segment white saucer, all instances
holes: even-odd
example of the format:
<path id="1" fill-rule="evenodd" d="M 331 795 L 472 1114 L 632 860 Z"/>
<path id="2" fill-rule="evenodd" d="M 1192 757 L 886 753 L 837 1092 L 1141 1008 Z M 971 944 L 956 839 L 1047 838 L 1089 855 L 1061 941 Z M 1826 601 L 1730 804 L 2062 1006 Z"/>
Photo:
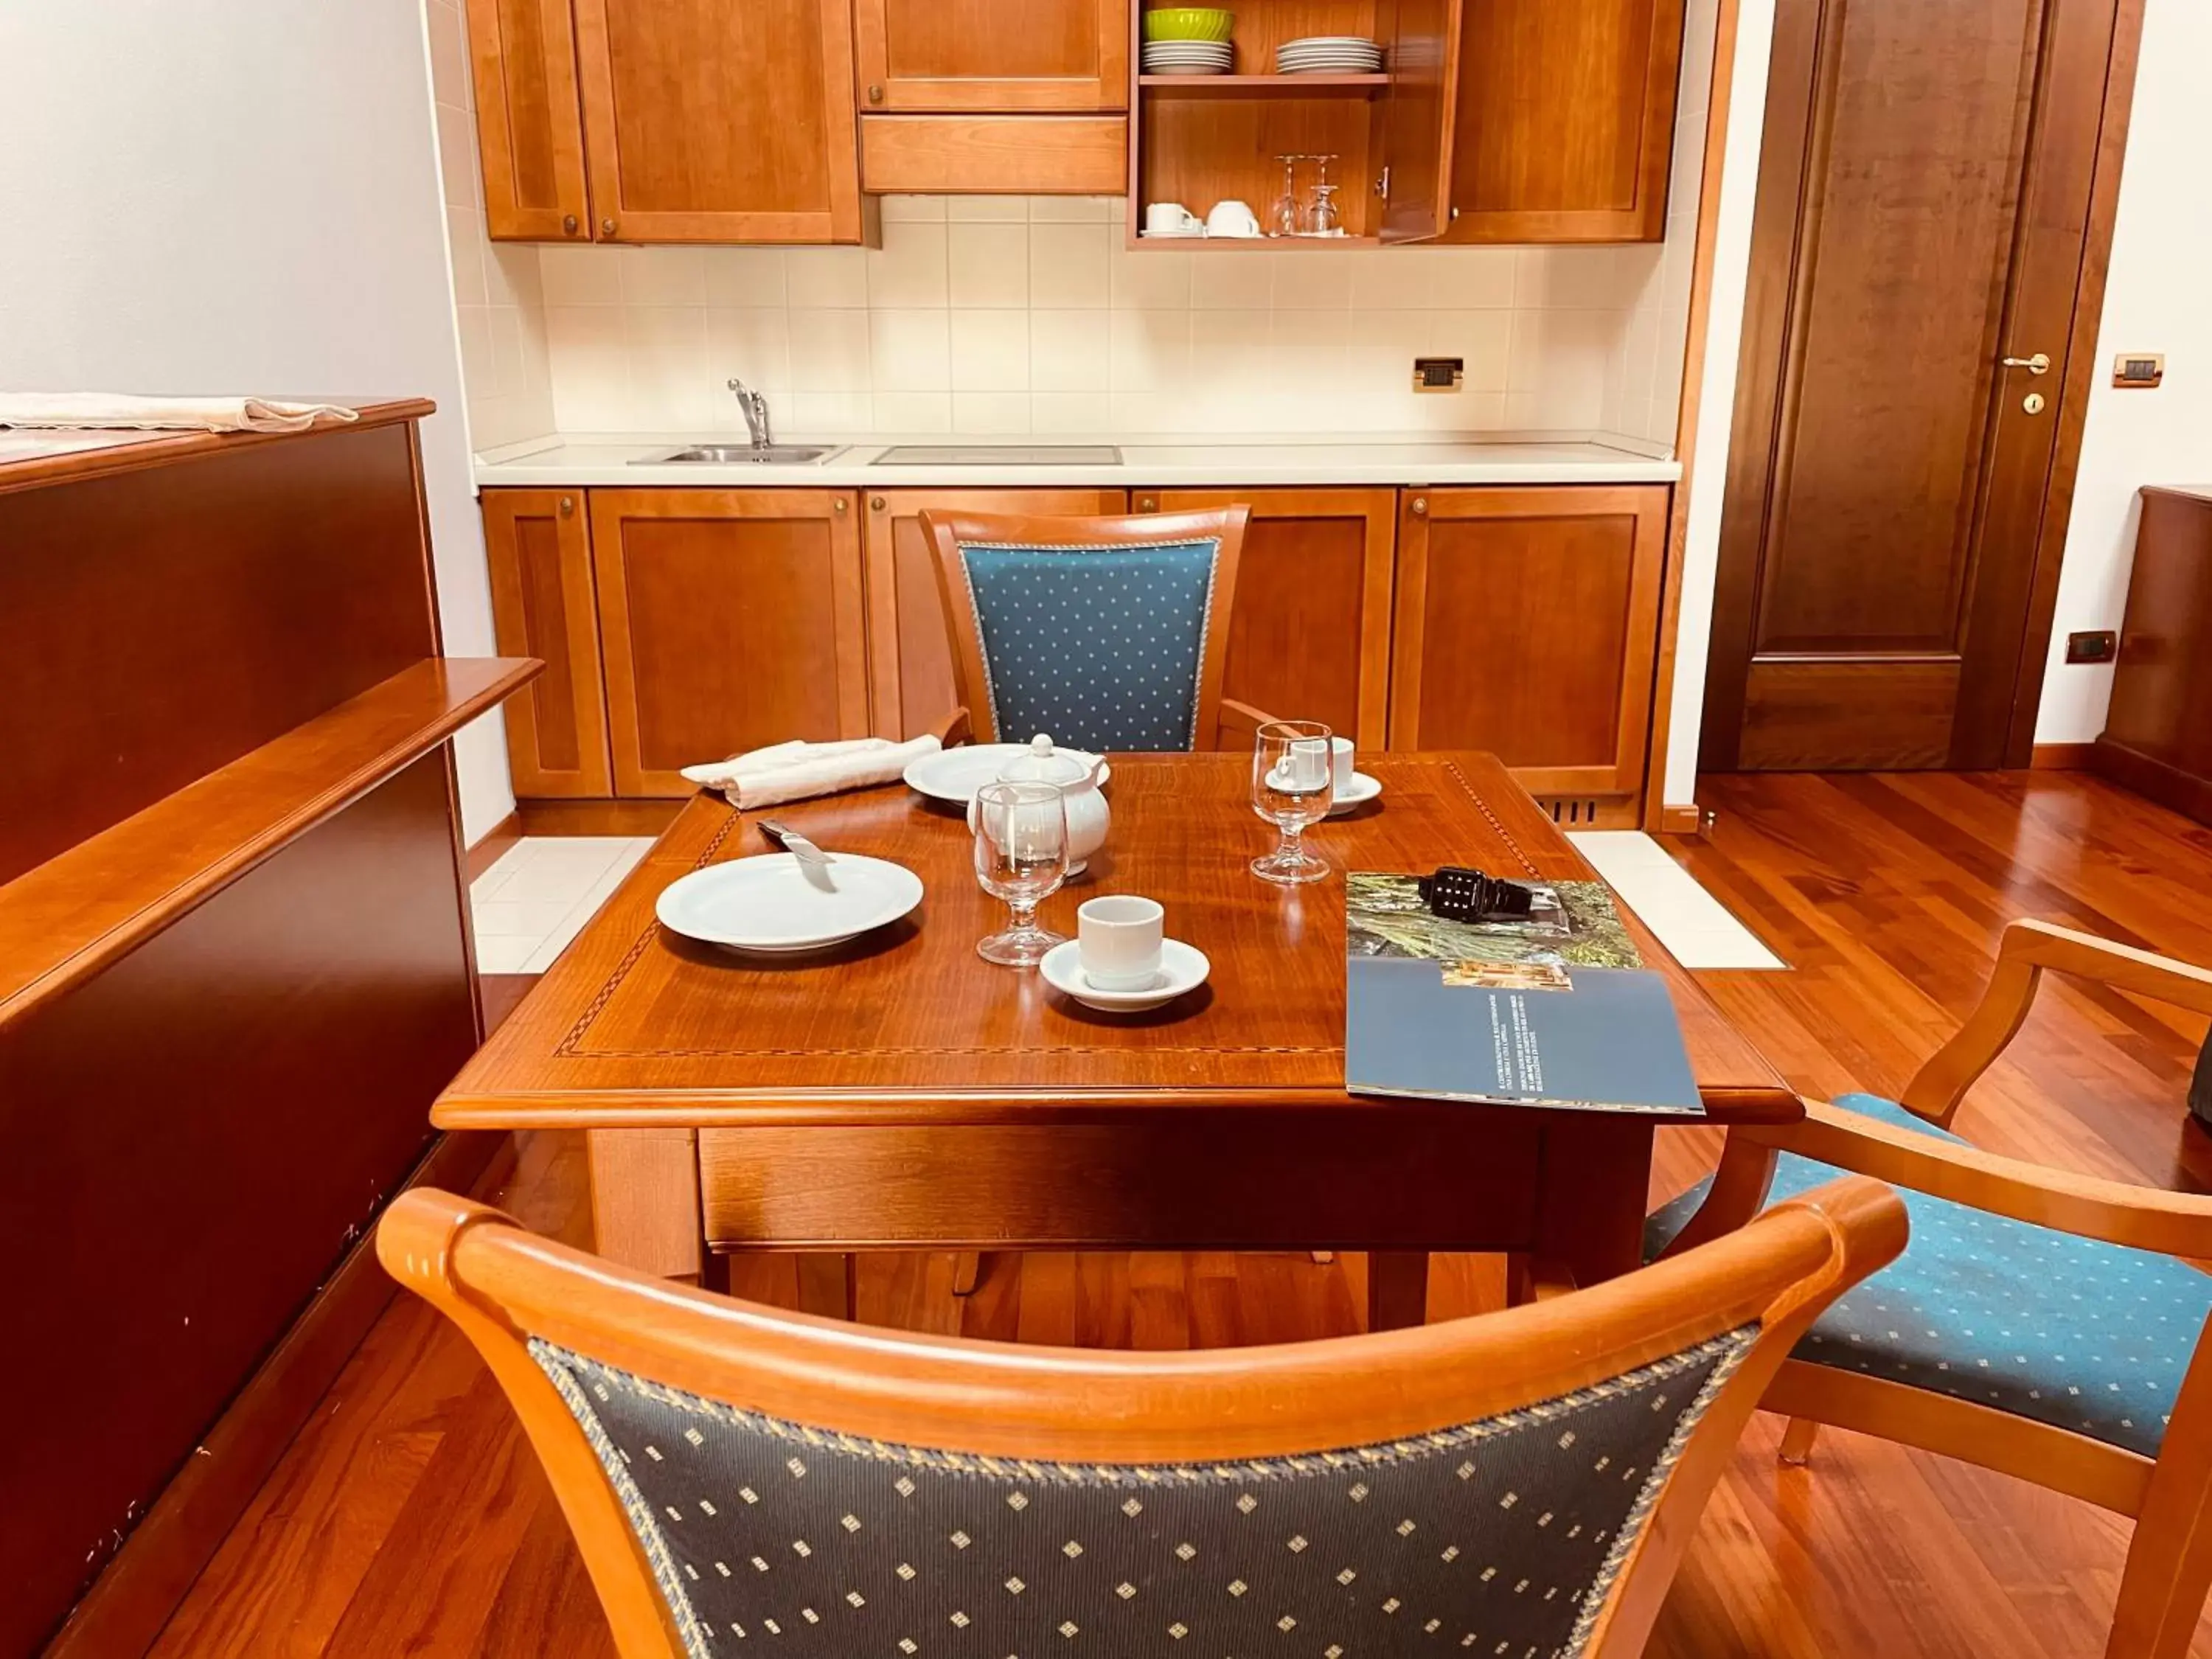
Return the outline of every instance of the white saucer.
<path id="1" fill-rule="evenodd" d="M 1195 947 L 1170 938 L 1163 941 L 1161 970 L 1152 987 L 1131 990 L 1104 990 L 1092 987 L 1081 972 L 1079 940 L 1068 939 L 1046 953 L 1038 964 L 1042 976 L 1053 988 L 1091 1007 L 1109 1012 L 1138 1012 L 1157 1008 L 1203 985 L 1211 971 L 1207 957 Z"/>
<path id="2" fill-rule="evenodd" d="M 662 890 L 654 907 L 659 921 L 677 933 L 726 948 L 750 952 L 792 952 L 826 948 L 908 915 L 922 900 L 923 884 L 913 872 L 895 862 L 836 852 L 832 866 L 811 875 L 792 854 L 763 854 L 711 866 L 684 876 Z"/>
<path id="3" fill-rule="evenodd" d="M 902 775 L 904 781 L 916 792 L 964 808 L 980 787 L 996 780 L 1009 760 L 1031 753 L 1029 743 L 1015 744 L 964 744 L 922 756 L 908 764 Z M 1060 746 L 1054 751 L 1090 767 L 1098 757 L 1086 751 Z M 1101 784 L 1111 777 L 1110 766 L 1098 775 Z"/>
<path id="4" fill-rule="evenodd" d="M 1332 817 L 1342 814 L 1379 797 L 1382 791 L 1381 781 L 1368 775 L 1355 772 L 1350 786 L 1335 795 L 1330 811 Z"/>

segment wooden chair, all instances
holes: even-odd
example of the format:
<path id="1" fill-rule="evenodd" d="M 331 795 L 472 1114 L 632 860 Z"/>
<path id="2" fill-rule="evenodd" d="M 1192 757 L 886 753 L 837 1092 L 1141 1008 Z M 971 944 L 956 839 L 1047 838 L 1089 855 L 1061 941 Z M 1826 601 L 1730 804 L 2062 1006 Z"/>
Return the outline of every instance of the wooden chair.
<path id="1" fill-rule="evenodd" d="M 2110 1659 L 2184 1659 L 2212 1578 L 2212 1358 L 2201 1337 L 2212 1310 L 2212 1279 L 2177 1257 L 2212 1258 L 2212 1200 L 2066 1172 L 1978 1151 L 1947 1130 L 1962 1097 L 2019 1030 L 2046 969 L 2203 1013 L 2212 1013 L 2212 972 L 2049 924 L 2023 920 L 2007 928 L 1990 984 L 1962 1029 L 1918 1071 L 1896 1103 L 1865 1094 L 1808 1106 L 1802 1125 L 1733 1128 L 1712 1182 L 1655 1215 L 1649 1240 L 1669 1257 L 1732 1227 L 1764 1201 L 1853 1170 L 1908 1188 L 1914 1242 L 1900 1262 L 1834 1304 L 1780 1370 L 1764 1404 L 1794 1419 L 1782 1449 L 1786 1461 L 1804 1462 L 1822 1423 L 1875 1434 L 1994 1468 L 2136 1518 L 2107 1650 Z"/>
<path id="2" fill-rule="evenodd" d="M 492 1209 L 427 1188 L 394 1200 L 376 1240 L 386 1268 L 459 1324 L 504 1387 L 553 1485 L 625 1659 L 717 1654 L 1109 1653 L 1121 1659 L 1194 1653 L 1535 1652 L 1618 1659 L 1639 1652 L 1701 1509 L 1777 1364 L 1833 1297 L 1897 1255 L 1906 1237 L 1902 1204 L 1876 1182 L 1840 1180 L 1681 1260 L 1547 1303 L 1426 1328 L 1277 1346 L 1181 1352 L 1103 1352 L 995 1344 L 865 1328 L 750 1304 L 643 1276 L 526 1232 Z"/>
<path id="3" fill-rule="evenodd" d="M 1249 743 L 1250 732 L 1273 717 L 1222 695 L 1231 616 L 1249 509 L 1240 506 L 1215 511 L 1121 518 L 921 514 L 920 529 L 934 550 L 960 706 L 938 729 L 944 741 L 1018 742 L 1046 732 L 1064 745 L 1094 750 L 1187 750 L 1217 747 L 1224 733 Z"/>
<path id="4" fill-rule="evenodd" d="M 934 551 L 959 706 L 936 729 L 943 743 L 1016 741 L 1046 732 L 1064 745 L 1091 750 L 1183 750 L 1243 744 L 1273 716 L 1222 695 L 1229 629 L 1249 509 L 1242 506 L 1212 511 L 1127 518 L 920 514 L 920 531 Z M 963 1251 L 956 1261 L 955 1294 L 971 1294 L 981 1273 L 981 1254 Z"/>

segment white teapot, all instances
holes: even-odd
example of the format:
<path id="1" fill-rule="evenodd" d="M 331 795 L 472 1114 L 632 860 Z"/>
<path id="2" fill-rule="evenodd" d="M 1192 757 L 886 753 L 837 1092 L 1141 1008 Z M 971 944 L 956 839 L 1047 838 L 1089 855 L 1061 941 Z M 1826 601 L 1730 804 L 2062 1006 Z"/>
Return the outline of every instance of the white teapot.
<path id="1" fill-rule="evenodd" d="M 1057 750 L 1049 734 L 1035 735 L 1026 752 L 1012 757 L 1000 770 L 999 781 L 1051 783 L 1061 789 L 1067 826 L 1068 875 L 1080 874 L 1091 856 L 1104 845 L 1110 823 L 1110 811 L 1100 782 L 1107 764 L 1103 757 L 1086 763 L 1070 752 Z M 975 823 L 975 803 L 971 797 L 967 815 L 971 832 Z"/>

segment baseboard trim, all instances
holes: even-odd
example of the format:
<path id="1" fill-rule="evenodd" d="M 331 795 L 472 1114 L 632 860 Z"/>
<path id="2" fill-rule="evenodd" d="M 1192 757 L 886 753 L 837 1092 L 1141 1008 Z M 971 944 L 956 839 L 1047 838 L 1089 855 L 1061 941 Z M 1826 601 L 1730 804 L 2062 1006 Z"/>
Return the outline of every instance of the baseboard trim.
<path id="1" fill-rule="evenodd" d="M 1662 805 L 1660 811 L 1658 826 L 1659 833 L 1690 836 L 1703 834 L 1704 820 L 1702 809 L 1693 802 L 1687 804 Z"/>
<path id="2" fill-rule="evenodd" d="M 2054 743 L 2033 744 L 2030 764 L 2033 770 L 2090 770 L 2095 744 L 2092 743 Z"/>
<path id="3" fill-rule="evenodd" d="M 466 879 L 471 884 L 521 839 L 524 833 L 520 810 L 510 813 L 490 830 L 467 848 L 465 863 Z"/>
<path id="4" fill-rule="evenodd" d="M 365 1233 L 346 1255 L 155 1502 L 145 1517 L 70 1614 L 45 1651 L 46 1659 L 115 1659 L 143 1654 L 153 1644 L 398 1289 L 374 1257 L 373 1235 Z M 444 1133 L 426 1152 L 402 1188 L 426 1185 L 469 1192 L 510 1136 L 491 1131 Z"/>

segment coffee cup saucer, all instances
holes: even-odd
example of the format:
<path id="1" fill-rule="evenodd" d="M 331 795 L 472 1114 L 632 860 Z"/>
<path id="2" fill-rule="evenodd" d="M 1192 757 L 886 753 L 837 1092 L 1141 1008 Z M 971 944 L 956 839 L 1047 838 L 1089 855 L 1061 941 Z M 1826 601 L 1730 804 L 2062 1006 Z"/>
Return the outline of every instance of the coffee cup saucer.
<path id="1" fill-rule="evenodd" d="M 1352 810 L 1379 797 L 1382 791 L 1382 782 L 1369 775 L 1355 772 L 1350 784 L 1334 793 L 1329 816 L 1337 816 Z"/>
<path id="2" fill-rule="evenodd" d="M 1049 951 L 1039 962 L 1040 973 L 1049 986 L 1084 1005 L 1103 1012 L 1133 1013 L 1158 1007 L 1204 985 L 1210 973 L 1210 963 L 1204 952 L 1179 940 L 1165 938 L 1162 942 L 1161 967 L 1152 985 L 1135 989 L 1108 990 L 1091 986 L 1081 969 L 1079 940 L 1068 940 Z"/>

